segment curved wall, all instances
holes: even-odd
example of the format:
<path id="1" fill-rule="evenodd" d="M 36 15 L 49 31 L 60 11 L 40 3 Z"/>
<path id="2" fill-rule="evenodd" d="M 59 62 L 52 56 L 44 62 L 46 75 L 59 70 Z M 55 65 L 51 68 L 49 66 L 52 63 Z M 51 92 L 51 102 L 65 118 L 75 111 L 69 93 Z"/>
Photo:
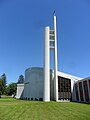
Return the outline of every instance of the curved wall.
<path id="1" fill-rule="evenodd" d="M 24 91 L 24 98 L 27 99 L 31 99 L 29 100 L 34 99 L 32 100 L 38 99 L 42 99 L 43 97 L 43 87 L 44 85 L 43 76 L 44 78 L 43 74 L 43 70 L 44 69 L 40 68 L 34 67 L 36 68 L 30 68 L 25 71 L 25 76 Z"/>

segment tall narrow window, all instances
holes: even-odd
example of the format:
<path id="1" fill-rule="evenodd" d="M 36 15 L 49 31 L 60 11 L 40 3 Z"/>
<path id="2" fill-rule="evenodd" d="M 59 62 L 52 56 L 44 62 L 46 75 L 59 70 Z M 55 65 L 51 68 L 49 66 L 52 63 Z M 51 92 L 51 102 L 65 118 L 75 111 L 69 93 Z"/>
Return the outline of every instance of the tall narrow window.
<path id="1" fill-rule="evenodd" d="M 89 94 L 88 90 L 87 81 L 83 81 L 84 85 L 84 92 L 86 101 L 89 102 Z"/>
<path id="2" fill-rule="evenodd" d="M 80 82 L 79 85 L 80 97 L 81 101 L 84 101 L 83 96 L 82 84 L 82 82 Z"/>
<path id="3" fill-rule="evenodd" d="M 78 90 L 78 86 L 76 82 L 75 86 L 76 96 L 77 101 L 79 101 L 79 97 Z"/>
<path id="4" fill-rule="evenodd" d="M 58 76 L 58 98 L 59 100 L 64 99 L 69 99 L 70 101 L 71 97 L 71 80 L 63 77 Z"/>

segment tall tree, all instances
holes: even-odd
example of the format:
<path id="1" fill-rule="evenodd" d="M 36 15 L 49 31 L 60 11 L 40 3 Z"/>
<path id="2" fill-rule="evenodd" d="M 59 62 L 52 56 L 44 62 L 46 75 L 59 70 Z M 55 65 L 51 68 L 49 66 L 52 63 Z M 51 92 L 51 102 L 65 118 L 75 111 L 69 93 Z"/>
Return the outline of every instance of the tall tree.
<path id="1" fill-rule="evenodd" d="M 0 77 L 0 97 L 2 93 L 2 81 Z"/>
<path id="2" fill-rule="evenodd" d="M 2 94 L 5 94 L 6 90 L 6 82 L 7 84 L 6 80 L 6 76 L 5 72 L 2 76 L 1 74 L 0 81 L 0 90 Z"/>
<path id="3" fill-rule="evenodd" d="M 17 83 L 24 83 L 24 76 L 22 75 L 20 75 Z"/>

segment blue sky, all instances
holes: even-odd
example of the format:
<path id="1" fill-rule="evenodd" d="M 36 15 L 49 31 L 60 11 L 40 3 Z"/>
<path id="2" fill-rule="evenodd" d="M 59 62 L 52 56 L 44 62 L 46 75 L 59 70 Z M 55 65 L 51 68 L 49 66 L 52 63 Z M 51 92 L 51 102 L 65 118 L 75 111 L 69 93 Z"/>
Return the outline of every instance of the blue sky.
<path id="1" fill-rule="evenodd" d="M 6 72 L 8 84 L 9 83 L 13 82 L 17 82 L 19 75 L 23 74 L 24 76 L 25 69 L 29 68 L 30 67 L 41 67 L 43 66 L 44 46 L 44 27 L 48 25 L 52 27 L 53 23 L 53 10 L 56 10 L 57 22 L 58 45 L 58 70 L 67 73 L 77 76 L 83 77 L 87 77 L 90 76 L 90 23 L 90 0 L 37 0 L 0 0 L 0 75 L 1 75 Z M 53 65 L 53 62 L 51 62 L 51 69 Z"/>

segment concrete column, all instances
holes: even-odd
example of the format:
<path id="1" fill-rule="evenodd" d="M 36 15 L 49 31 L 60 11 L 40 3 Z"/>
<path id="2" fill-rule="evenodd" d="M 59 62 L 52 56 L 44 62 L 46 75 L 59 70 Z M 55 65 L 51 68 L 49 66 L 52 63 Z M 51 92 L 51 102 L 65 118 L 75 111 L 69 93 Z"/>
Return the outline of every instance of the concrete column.
<path id="1" fill-rule="evenodd" d="M 82 82 L 82 87 L 83 95 L 84 103 L 86 101 L 85 98 L 84 89 L 83 80 Z"/>
<path id="2" fill-rule="evenodd" d="M 54 14 L 54 30 L 55 42 L 54 55 L 54 98 L 57 102 L 58 100 L 58 82 L 57 69 L 57 39 L 56 26 L 56 16 Z"/>
<path id="3" fill-rule="evenodd" d="M 89 103 L 90 101 L 90 90 L 89 85 L 89 81 L 87 80 L 88 91 L 89 99 Z"/>
<path id="4" fill-rule="evenodd" d="M 43 100 L 43 101 L 47 102 L 50 101 L 50 55 L 49 42 L 49 30 L 50 32 L 49 27 L 45 27 L 45 34 L 44 47 L 44 91 L 43 95 L 44 93 Z"/>
<path id="5" fill-rule="evenodd" d="M 73 90 L 72 94 L 73 96 L 72 101 L 77 101 L 76 96 L 76 91 L 75 84 L 75 80 L 73 83 Z"/>

